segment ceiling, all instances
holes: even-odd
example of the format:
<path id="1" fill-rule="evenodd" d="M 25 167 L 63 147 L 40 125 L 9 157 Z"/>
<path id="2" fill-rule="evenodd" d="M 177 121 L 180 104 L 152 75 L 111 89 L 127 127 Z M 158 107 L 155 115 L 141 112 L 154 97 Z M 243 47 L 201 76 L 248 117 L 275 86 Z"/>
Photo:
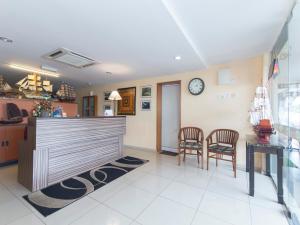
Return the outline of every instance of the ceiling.
<path id="1" fill-rule="evenodd" d="M 106 0 L 29 0 L 25 1 L 15 0 L 1 0 L 0 15 L 0 36 L 4 36 L 14 40 L 11 44 L 0 42 L 0 71 L 8 80 L 15 81 L 25 74 L 11 69 L 7 65 L 11 63 L 40 67 L 42 64 L 57 68 L 61 76 L 58 80 L 66 80 L 77 86 L 84 86 L 88 84 L 103 84 L 152 76 L 157 76 L 204 69 L 211 65 L 254 56 L 269 51 L 272 47 L 287 17 L 292 6 L 292 0 L 199 0 Z M 60 47 L 66 48 L 96 60 L 98 64 L 87 68 L 79 69 L 42 58 L 45 54 Z M 183 58 L 179 61 L 173 58 L 179 55 Z"/>

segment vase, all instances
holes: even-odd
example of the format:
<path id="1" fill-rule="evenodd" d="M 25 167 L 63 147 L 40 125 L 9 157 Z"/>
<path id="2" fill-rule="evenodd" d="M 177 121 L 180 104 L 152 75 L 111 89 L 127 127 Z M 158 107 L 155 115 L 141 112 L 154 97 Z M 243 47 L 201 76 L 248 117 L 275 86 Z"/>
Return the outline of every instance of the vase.
<path id="1" fill-rule="evenodd" d="M 44 118 L 50 117 L 49 114 L 49 112 L 47 111 L 42 111 L 41 113 L 41 117 Z"/>

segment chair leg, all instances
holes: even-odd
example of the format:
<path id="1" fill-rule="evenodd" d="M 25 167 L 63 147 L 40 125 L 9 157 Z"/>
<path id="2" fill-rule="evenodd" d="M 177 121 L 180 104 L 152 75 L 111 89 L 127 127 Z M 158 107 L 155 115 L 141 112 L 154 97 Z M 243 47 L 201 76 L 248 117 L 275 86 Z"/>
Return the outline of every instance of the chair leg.
<path id="1" fill-rule="evenodd" d="M 209 151 L 207 149 L 207 170 L 209 170 Z"/>
<path id="2" fill-rule="evenodd" d="M 186 153 L 186 149 L 184 149 L 184 155 L 183 160 L 185 163 Z"/>
<path id="3" fill-rule="evenodd" d="M 218 154 L 216 152 L 216 167 L 218 167 Z"/>
<path id="4" fill-rule="evenodd" d="M 178 152 L 178 166 L 180 166 L 181 161 L 180 157 L 181 151 L 181 149 L 179 147 Z"/>
<path id="5" fill-rule="evenodd" d="M 236 162 L 236 157 L 234 155 L 234 176 L 236 179 L 236 169 L 237 171 Z"/>
<path id="6" fill-rule="evenodd" d="M 197 150 L 197 157 L 198 165 L 199 167 L 199 161 L 200 163 L 199 158 L 199 150 Z"/>
<path id="7" fill-rule="evenodd" d="M 203 167 L 203 150 L 202 148 L 201 155 L 201 167 L 203 170 L 204 165 Z"/>

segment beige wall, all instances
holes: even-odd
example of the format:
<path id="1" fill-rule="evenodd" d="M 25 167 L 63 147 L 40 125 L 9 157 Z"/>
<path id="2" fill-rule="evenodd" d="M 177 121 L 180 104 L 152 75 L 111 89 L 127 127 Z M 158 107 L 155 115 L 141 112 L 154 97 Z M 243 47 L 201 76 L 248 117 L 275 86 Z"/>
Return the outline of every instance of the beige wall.
<path id="1" fill-rule="evenodd" d="M 156 84 L 161 82 L 181 80 L 182 89 L 181 98 L 181 120 L 182 126 L 196 126 L 202 128 L 206 137 L 214 128 L 229 128 L 234 129 L 240 132 L 240 138 L 238 146 L 238 166 L 244 166 L 245 158 L 245 134 L 253 132 L 248 119 L 248 110 L 255 91 L 255 87 L 261 83 L 263 70 L 263 58 L 261 56 L 245 60 L 237 61 L 224 65 L 214 66 L 206 70 L 156 77 L 101 86 L 97 86 L 86 88 L 79 90 L 78 97 L 88 95 L 91 90 L 98 96 L 98 111 L 99 115 L 103 115 L 103 91 L 112 90 L 124 87 L 137 86 L 137 93 L 136 116 L 127 116 L 127 133 L 124 140 L 127 145 L 150 149 L 155 149 L 156 143 Z M 152 110 L 149 112 L 141 111 L 140 106 L 140 88 L 144 85 L 153 85 Z M 230 68 L 234 76 L 236 81 L 234 85 L 218 85 L 217 81 L 217 71 L 222 68 Z M 203 79 L 206 86 L 204 92 L 198 96 L 190 95 L 187 89 L 188 82 L 195 77 L 199 77 Z M 226 98 L 221 97 L 227 94 L 231 97 Z M 80 110 L 81 112 L 81 103 L 79 103 Z"/>

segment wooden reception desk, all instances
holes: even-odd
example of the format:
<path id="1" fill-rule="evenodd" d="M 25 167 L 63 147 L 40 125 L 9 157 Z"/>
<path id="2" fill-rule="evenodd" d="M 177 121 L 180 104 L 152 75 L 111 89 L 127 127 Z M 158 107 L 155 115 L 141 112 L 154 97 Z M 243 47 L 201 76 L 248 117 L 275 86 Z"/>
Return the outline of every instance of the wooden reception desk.
<path id="1" fill-rule="evenodd" d="M 122 156 L 123 138 L 126 128 L 126 117 L 96 117 L 94 118 L 30 118 L 28 122 L 27 138 L 21 146 L 19 153 L 18 181 L 30 190 L 35 191 L 41 189 L 50 185 L 82 173 Z"/>

